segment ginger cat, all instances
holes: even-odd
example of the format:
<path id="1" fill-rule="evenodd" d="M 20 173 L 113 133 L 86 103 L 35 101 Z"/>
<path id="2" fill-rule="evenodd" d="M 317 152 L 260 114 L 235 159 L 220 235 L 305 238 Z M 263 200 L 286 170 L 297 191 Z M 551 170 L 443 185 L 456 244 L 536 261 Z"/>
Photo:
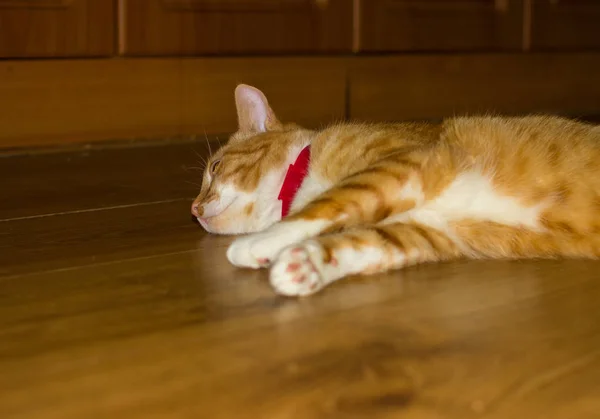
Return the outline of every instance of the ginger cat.
<path id="1" fill-rule="evenodd" d="M 383 124 L 336 124 L 318 132 L 279 122 L 261 90 L 240 84 L 234 91 L 240 129 L 209 159 L 200 193 L 192 205 L 192 213 L 207 232 L 221 234 L 253 233 L 236 239 L 227 250 L 227 257 L 234 266 L 253 268 L 270 267 L 270 283 L 278 294 L 300 297 L 314 293 L 331 283 L 352 274 L 372 274 L 426 262 L 447 261 L 460 258 L 597 258 L 600 254 L 600 127 L 552 116 L 450 118 L 439 124 L 413 123 Z"/>

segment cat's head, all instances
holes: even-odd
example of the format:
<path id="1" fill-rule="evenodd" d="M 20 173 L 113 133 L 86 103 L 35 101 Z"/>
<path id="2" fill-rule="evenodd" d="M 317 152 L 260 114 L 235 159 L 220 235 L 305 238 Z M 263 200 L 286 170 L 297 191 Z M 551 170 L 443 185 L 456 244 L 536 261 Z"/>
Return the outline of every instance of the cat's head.
<path id="1" fill-rule="evenodd" d="M 207 232 L 219 234 L 239 234 L 260 231 L 281 219 L 281 203 L 278 199 L 279 192 L 289 165 L 296 157 L 302 148 L 309 142 L 310 132 L 292 124 L 283 124 L 277 119 L 264 94 L 256 88 L 246 85 L 239 85 L 235 90 L 235 98 L 238 120 L 238 131 L 232 135 L 227 143 L 210 157 L 203 175 L 200 193 L 192 204 L 192 214 Z"/>

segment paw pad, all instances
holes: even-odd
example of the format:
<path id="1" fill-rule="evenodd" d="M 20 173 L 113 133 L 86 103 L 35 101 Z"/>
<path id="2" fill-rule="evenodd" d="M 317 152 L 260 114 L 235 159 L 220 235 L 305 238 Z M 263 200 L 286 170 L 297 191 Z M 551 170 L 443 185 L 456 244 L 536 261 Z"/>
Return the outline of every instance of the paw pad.
<path id="1" fill-rule="evenodd" d="M 301 264 L 299 263 L 291 263 L 287 265 L 286 272 L 294 272 L 300 269 L 301 268 Z"/>
<path id="2" fill-rule="evenodd" d="M 306 277 L 305 275 L 301 275 L 293 278 L 292 281 L 295 283 L 300 284 L 306 281 Z"/>
<path id="3" fill-rule="evenodd" d="M 270 279 L 271 284 L 279 294 L 290 296 L 302 296 L 311 294 L 322 288 L 325 284 L 321 274 L 317 268 L 316 263 L 321 263 L 322 257 L 319 246 L 312 243 L 309 250 L 308 245 L 302 246 L 296 246 L 282 251 L 271 268 Z"/>

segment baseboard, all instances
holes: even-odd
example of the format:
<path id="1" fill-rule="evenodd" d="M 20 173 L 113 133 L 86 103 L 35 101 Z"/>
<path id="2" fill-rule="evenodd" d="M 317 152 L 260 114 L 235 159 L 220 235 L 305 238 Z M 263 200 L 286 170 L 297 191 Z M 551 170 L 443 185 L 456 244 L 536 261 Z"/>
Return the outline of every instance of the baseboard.
<path id="1" fill-rule="evenodd" d="M 480 54 L 376 57 L 353 60 L 350 70 L 351 87 L 349 101 L 350 117 L 361 120 L 420 119 L 437 118 L 455 115 L 488 113 L 515 115 L 526 113 L 554 113 L 579 117 L 600 115 L 600 53 L 544 54 L 518 54 Z"/>
<path id="2" fill-rule="evenodd" d="M 254 84 L 263 88 L 279 114 L 286 119 L 298 119 L 300 123 L 315 127 L 324 121 L 343 118 L 345 113 L 345 74 L 344 62 L 336 59 L 316 58 L 144 59 L 53 60 L 41 61 L 0 61 L 0 147 L 41 146 L 118 139 L 173 137 L 187 135 L 229 132 L 236 127 L 236 119 L 233 92 L 236 85 L 241 82 Z"/>
<path id="3" fill-rule="evenodd" d="M 380 57 L 197 58 L 0 61 L 0 148 L 60 145 L 119 139 L 154 138 L 221 133 L 234 130 L 236 123 L 233 95 L 234 86 L 241 82 L 253 84 L 264 90 L 280 118 L 313 127 L 348 117 L 361 120 L 388 120 L 438 118 L 460 113 L 496 112 L 513 114 L 544 111 L 575 115 L 600 115 L 600 53 L 577 53 L 573 54 L 471 54 L 407 55 Z"/>

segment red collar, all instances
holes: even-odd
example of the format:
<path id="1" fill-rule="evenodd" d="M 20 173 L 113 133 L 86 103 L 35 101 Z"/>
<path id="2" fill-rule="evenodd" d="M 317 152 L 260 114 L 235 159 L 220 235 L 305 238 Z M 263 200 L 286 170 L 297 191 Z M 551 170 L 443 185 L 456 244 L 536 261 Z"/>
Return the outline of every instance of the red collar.
<path id="1" fill-rule="evenodd" d="M 308 172 L 308 167 L 310 159 L 310 146 L 307 146 L 302 150 L 293 164 L 290 164 L 280 191 L 278 199 L 282 201 L 282 218 L 286 216 L 289 212 L 291 204 L 296 194 Z"/>

